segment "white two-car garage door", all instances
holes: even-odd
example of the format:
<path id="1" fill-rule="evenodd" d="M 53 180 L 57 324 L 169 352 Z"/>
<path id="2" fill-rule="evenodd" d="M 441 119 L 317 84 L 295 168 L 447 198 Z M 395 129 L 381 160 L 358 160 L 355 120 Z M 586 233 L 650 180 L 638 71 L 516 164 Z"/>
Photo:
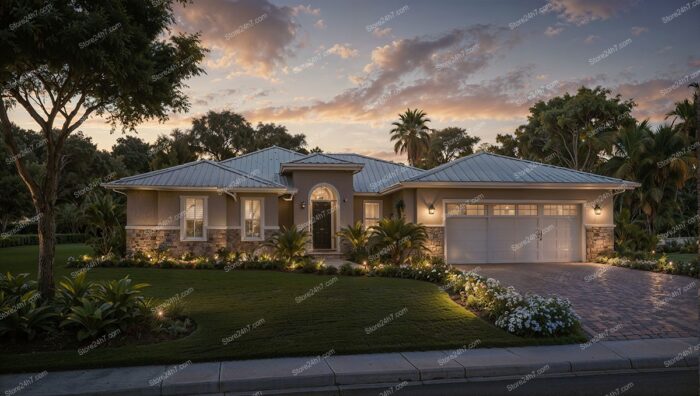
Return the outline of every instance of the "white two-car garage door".
<path id="1" fill-rule="evenodd" d="M 446 259 L 449 264 L 488 263 L 549 262 L 581 261 L 580 216 L 580 204 L 536 204 L 477 204 L 466 202 L 450 201 L 445 204 L 446 211 L 445 238 Z"/>

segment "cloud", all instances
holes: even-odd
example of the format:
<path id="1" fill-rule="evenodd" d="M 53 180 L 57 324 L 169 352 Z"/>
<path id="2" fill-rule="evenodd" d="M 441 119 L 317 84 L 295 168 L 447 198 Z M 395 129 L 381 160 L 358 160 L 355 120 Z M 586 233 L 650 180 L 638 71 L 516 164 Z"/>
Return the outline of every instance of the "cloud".
<path id="1" fill-rule="evenodd" d="M 344 59 L 355 57 L 359 54 L 357 49 L 353 49 L 350 45 L 346 43 L 347 44 L 336 44 L 327 50 L 328 53 L 337 55 Z"/>
<path id="2" fill-rule="evenodd" d="M 485 25 L 477 25 L 465 28 L 455 29 L 438 36 L 425 36 L 396 40 L 389 44 L 377 47 L 372 51 L 371 60 L 364 68 L 364 75 L 348 77 L 354 82 L 361 85 L 350 88 L 328 100 L 317 100 L 302 106 L 280 106 L 261 108 L 248 112 L 247 116 L 254 120 L 282 121 L 351 122 L 379 124 L 392 120 L 408 106 L 424 108 L 433 119 L 504 119 L 511 120 L 515 117 L 525 117 L 528 108 L 514 101 L 515 92 L 523 89 L 526 75 L 532 71 L 528 68 L 516 70 L 494 79 L 480 82 L 468 81 L 478 72 L 486 69 L 493 60 L 514 46 L 519 40 L 519 36 L 511 33 L 509 29 Z"/>
<path id="3" fill-rule="evenodd" d="M 700 67 L 700 58 L 695 59 L 691 58 L 689 58 L 688 65 L 691 67 Z"/>
<path id="4" fill-rule="evenodd" d="M 544 33 L 548 36 L 551 37 L 558 35 L 564 30 L 564 28 L 560 26 L 555 27 L 551 26 L 548 26 Z"/>
<path id="5" fill-rule="evenodd" d="M 551 4 L 554 11 L 558 13 L 560 17 L 568 22 L 578 25 L 582 25 L 599 20 L 606 20 L 614 16 L 621 11 L 627 10 L 636 4 L 638 0 L 618 0 L 614 1 L 606 0 L 550 0 L 549 4 Z"/>
<path id="6" fill-rule="evenodd" d="M 302 14 L 306 14 L 316 16 L 320 16 L 320 8 L 313 8 L 309 5 L 298 5 L 293 7 L 292 8 L 292 15 L 296 16 Z"/>
<path id="7" fill-rule="evenodd" d="M 649 29 L 645 27 L 635 26 L 631 28 L 631 34 L 635 36 L 637 36 L 641 35 L 641 34 L 649 31 Z"/>
<path id="8" fill-rule="evenodd" d="M 384 37 L 388 35 L 392 32 L 392 28 L 388 27 L 383 29 L 379 28 L 375 28 L 372 32 L 373 35 L 377 37 Z"/>
<path id="9" fill-rule="evenodd" d="M 324 20 L 323 19 L 319 19 L 315 24 L 314 22 L 314 26 L 320 29 L 326 29 L 327 26 Z"/>
<path id="10" fill-rule="evenodd" d="M 295 39 L 299 26 L 294 20 L 295 11 L 291 8 L 284 6 L 279 7 L 265 0 L 244 0 L 232 1 L 210 0 L 199 0 L 184 7 L 179 7 L 176 11 L 182 22 L 178 25 L 179 29 L 192 32 L 201 31 L 203 44 L 212 49 L 207 61 L 207 66 L 213 68 L 225 68 L 236 67 L 232 75 L 248 74 L 269 79 L 273 79 L 277 69 L 284 66 L 287 58 L 293 54 L 293 50 L 297 44 Z"/>
<path id="11" fill-rule="evenodd" d="M 599 39 L 600 39 L 600 36 L 594 35 L 589 35 L 585 40 L 584 38 L 584 43 L 588 44 L 592 44 Z"/>
<path id="12" fill-rule="evenodd" d="M 644 119 L 649 118 L 652 122 L 659 123 L 664 122 L 666 113 L 674 108 L 674 103 L 690 97 L 690 91 L 684 87 L 688 84 L 682 84 L 674 90 L 674 81 L 671 79 L 652 79 L 646 81 L 621 84 L 613 89 L 613 92 L 620 93 L 624 99 L 634 99 L 637 104 L 633 112 L 634 116 L 640 119 Z"/>

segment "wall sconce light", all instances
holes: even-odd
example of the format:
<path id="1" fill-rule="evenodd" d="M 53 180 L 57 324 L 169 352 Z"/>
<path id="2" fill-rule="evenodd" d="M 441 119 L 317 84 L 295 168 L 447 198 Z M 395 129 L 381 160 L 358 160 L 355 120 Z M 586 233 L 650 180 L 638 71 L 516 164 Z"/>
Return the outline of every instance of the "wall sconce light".
<path id="1" fill-rule="evenodd" d="M 594 208 L 594 211 L 595 215 L 600 215 L 602 211 L 600 206 L 597 203 Z"/>
<path id="2" fill-rule="evenodd" d="M 306 202 L 304 201 L 303 200 L 300 204 L 301 209 L 306 209 Z"/>
<path id="3" fill-rule="evenodd" d="M 429 208 L 428 209 L 429 214 L 432 215 L 435 213 L 435 208 L 433 204 L 430 204 Z"/>

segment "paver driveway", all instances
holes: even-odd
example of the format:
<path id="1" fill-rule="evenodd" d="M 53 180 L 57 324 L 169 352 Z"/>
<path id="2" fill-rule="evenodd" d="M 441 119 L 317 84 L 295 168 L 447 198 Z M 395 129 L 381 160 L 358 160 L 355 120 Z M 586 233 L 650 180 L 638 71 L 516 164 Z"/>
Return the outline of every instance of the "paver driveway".
<path id="1" fill-rule="evenodd" d="M 599 335 L 607 340 L 650 338 L 685 337 L 697 336 L 698 323 L 698 280 L 693 278 L 642 271 L 591 263 L 543 263 L 539 264 L 488 264 L 479 266 L 461 265 L 456 267 L 467 270 L 476 268 L 476 273 L 497 279 L 504 285 L 511 285 L 521 292 L 530 292 L 542 295 L 555 294 L 568 298 L 576 311 L 581 317 L 584 330 L 592 336 Z"/>

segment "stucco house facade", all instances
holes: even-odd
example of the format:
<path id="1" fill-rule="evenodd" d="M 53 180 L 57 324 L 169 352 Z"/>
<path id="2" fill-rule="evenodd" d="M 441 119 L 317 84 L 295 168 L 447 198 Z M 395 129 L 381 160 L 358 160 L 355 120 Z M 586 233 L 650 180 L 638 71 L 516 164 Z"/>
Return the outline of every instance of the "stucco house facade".
<path id="1" fill-rule="evenodd" d="M 275 146 L 220 162 L 202 160 L 106 183 L 102 186 L 127 195 L 127 251 L 149 251 L 165 245 L 172 254 L 213 254 L 219 248 L 250 251 L 256 249 L 280 227 L 299 227 L 309 231 L 311 238 L 308 249 L 312 254 L 341 254 L 345 248 L 337 233 L 342 227 L 360 221 L 368 228 L 384 217 L 403 216 L 407 221 L 421 223 L 428 228 L 430 253 L 445 257 L 448 263 L 563 262 L 592 260 L 599 253 L 613 248 L 614 228 L 612 198 L 617 192 L 639 186 L 633 182 L 487 153 L 477 153 L 427 171 L 404 165 L 356 154 L 302 154 Z"/>

